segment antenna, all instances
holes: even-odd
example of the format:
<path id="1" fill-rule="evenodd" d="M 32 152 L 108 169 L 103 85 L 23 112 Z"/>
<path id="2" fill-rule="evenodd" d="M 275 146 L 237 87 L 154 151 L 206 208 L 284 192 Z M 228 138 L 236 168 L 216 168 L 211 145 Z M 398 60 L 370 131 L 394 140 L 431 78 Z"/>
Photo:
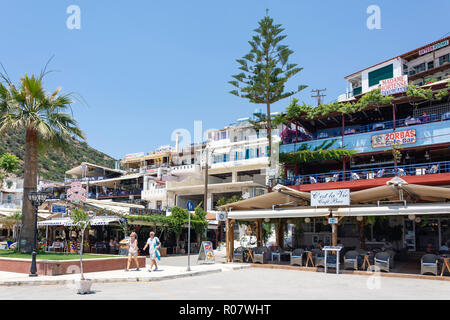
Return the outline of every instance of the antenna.
<path id="1" fill-rule="evenodd" d="M 326 87 L 325 89 L 319 89 L 311 90 L 311 93 L 315 92 L 318 94 L 316 95 L 310 95 L 312 96 L 310 97 L 317 98 L 318 104 L 318 106 L 321 105 L 321 98 L 327 96 L 323 94 L 319 94 L 321 93 L 319 92 L 326 91 Z"/>

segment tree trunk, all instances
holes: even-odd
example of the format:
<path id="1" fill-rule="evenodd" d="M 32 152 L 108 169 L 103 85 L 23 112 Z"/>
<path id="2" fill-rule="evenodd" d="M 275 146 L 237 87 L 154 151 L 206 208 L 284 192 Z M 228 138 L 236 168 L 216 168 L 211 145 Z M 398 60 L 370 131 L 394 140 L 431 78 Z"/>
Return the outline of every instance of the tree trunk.
<path id="1" fill-rule="evenodd" d="M 80 266 L 81 280 L 85 280 L 83 270 L 83 266 L 82 259 L 84 243 L 84 233 L 86 229 L 87 228 L 83 228 L 81 231 L 81 241 L 79 255 L 80 253 Z"/>
<path id="2" fill-rule="evenodd" d="M 272 148 L 272 128 L 270 112 L 270 103 L 267 103 L 267 119 L 268 141 L 269 151 L 268 149 L 269 155 L 269 168 L 273 170 L 274 166 L 272 154 L 273 153 Z M 269 187 L 267 192 L 271 192 L 273 188 Z"/>
<path id="3" fill-rule="evenodd" d="M 365 218 L 362 219 L 364 220 L 359 223 L 360 233 L 360 243 L 361 249 L 366 249 L 365 240 L 365 221 L 364 223 Z"/>
<path id="4" fill-rule="evenodd" d="M 281 247 L 282 249 L 284 246 L 284 223 L 280 218 L 279 220 L 276 224 L 276 238 L 277 246 Z"/>
<path id="5" fill-rule="evenodd" d="M 37 178 L 38 156 L 38 136 L 36 130 L 31 129 L 27 129 L 26 132 L 25 155 L 24 164 L 24 181 L 23 196 L 22 219 L 23 226 L 21 232 L 19 242 L 20 251 L 24 253 L 31 253 L 33 244 L 34 234 L 34 219 L 36 219 L 35 209 L 32 204 L 28 199 L 28 193 L 31 191 L 36 191 L 37 187 Z"/>

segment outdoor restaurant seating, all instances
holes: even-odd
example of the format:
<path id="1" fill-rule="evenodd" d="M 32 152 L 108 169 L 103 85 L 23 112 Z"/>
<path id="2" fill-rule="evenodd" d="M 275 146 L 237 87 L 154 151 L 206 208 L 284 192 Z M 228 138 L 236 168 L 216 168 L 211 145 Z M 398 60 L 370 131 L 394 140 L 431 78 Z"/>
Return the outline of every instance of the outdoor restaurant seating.
<path id="1" fill-rule="evenodd" d="M 346 252 L 344 256 L 344 269 L 350 268 L 356 270 L 358 270 L 358 262 L 359 252 L 354 250 L 353 250 Z"/>
<path id="2" fill-rule="evenodd" d="M 383 251 L 389 253 L 390 257 L 390 268 L 394 268 L 394 258 L 396 254 L 396 252 L 392 250 L 388 249 L 388 250 Z"/>
<path id="3" fill-rule="evenodd" d="M 438 256 L 437 256 L 433 254 L 425 254 L 421 259 L 421 274 L 431 273 L 435 275 L 435 277 L 438 273 Z"/>
<path id="4" fill-rule="evenodd" d="M 233 261 L 244 262 L 244 249 L 243 247 L 239 247 L 235 249 L 233 253 Z"/>
<path id="5" fill-rule="evenodd" d="M 391 267 L 391 254 L 387 252 L 378 252 L 375 256 L 375 266 L 384 271 L 389 272 Z"/>
<path id="6" fill-rule="evenodd" d="M 325 263 L 325 258 L 323 253 L 321 249 L 319 249 L 315 248 L 317 249 L 312 249 L 312 253 L 314 261 L 314 265 L 317 267 L 321 266 L 324 267 L 325 267 L 324 261 Z"/>
<path id="7" fill-rule="evenodd" d="M 257 247 L 253 249 L 254 261 L 254 263 L 259 263 L 264 264 L 265 260 L 265 256 L 267 252 L 267 248 L 265 247 Z"/>
<path id="8" fill-rule="evenodd" d="M 303 264 L 303 256 L 304 250 L 302 249 L 295 249 L 292 253 L 291 251 L 290 261 L 290 265 L 297 265 L 302 266 Z"/>

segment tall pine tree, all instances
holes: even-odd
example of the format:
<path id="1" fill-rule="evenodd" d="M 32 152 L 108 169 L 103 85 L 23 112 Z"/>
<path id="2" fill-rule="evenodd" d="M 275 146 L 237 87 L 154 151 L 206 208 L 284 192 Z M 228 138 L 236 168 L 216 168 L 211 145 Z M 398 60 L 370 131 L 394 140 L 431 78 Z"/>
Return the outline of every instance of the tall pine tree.
<path id="1" fill-rule="evenodd" d="M 236 60 L 240 66 L 241 73 L 231 76 L 236 79 L 228 82 L 237 88 L 229 92 L 240 97 L 248 99 L 252 103 L 265 104 L 267 108 L 267 132 L 269 144 L 269 148 L 270 166 L 273 166 L 272 147 L 272 129 L 270 111 L 271 104 L 291 96 L 308 87 L 304 85 L 299 85 L 297 89 L 293 91 L 286 91 L 285 86 L 288 80 L 303 69 L 296 66 L 297 64 L 288 63 L 288 59 L 293 52 L 285 45 L 280 44 L 287 36 L 281 34 L 284 30 L 280 24 L 275 24 L 272 18 L 268 16 L 266 9 L 266 15 L 263 19 L 259 21 L 259 27 L 254 30 L 255 34 L 249 42 L 251 48 L 250 52 L 241 59 Z"/>

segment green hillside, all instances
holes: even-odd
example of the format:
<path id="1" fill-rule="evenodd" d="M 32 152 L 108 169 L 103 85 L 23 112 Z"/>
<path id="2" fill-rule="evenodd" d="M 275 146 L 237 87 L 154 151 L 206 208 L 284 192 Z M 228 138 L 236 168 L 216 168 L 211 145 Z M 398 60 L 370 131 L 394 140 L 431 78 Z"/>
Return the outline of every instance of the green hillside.
<path id="1" fill-rule="evenodd" d="M 114 159 L 107 155 L 97 150 L 92 148 L 86 143 L 74 139 L 71 146 L 66 154 L 50 150 L 45 153 L 39 154 L 39 174 L 41 179 L 55 181 L 63 181 L 65 171 L 79 164 L 84 161 L 100 165 L 107 167 L 114 168 Z M 25 153 L 25 133 L 23 132 L 16 133 L 12 132 L 9 132 L 0 138 L 0 153 L 9 152 L 17 156 L 20 160 L 20 168 L 14 173 L 18 176 L 23 176 L 23 161 Z"/>

